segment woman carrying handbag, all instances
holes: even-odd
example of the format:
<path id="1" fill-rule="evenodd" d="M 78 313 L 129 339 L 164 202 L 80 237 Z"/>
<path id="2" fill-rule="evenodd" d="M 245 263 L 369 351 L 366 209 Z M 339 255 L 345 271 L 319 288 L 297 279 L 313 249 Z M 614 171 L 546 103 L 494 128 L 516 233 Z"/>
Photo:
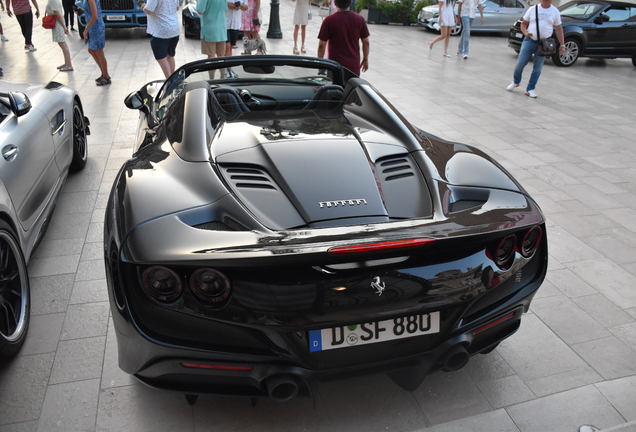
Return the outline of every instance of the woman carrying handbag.
<path id="1" fill-rule="evenodd" d="M 70 32 L 66 26 L 63 16 L 63 6 L 60 0 L 48 0 L 45 12 L 46 16 L 55 16 L 55 26 L 51 29 L 53 42 L 57 42 L 63 53 L 65 63 L 57 67 L 57 69 L 63 72 L 68 72 L 73 71 L 71 60 L 70 50 L 66 41 L 66 35 Z"/>

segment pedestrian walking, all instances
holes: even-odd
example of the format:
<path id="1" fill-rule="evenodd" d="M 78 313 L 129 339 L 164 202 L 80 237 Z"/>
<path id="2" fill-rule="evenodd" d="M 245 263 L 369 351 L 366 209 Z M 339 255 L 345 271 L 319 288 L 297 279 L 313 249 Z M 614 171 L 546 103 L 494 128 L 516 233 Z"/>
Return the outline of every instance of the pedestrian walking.
<path id="1" fill-rule="evenodd" d="M 478 9 L 480 14 L 480 23 L 484 24 L 483 7 L 481 0 L 458 0 L 458 7 L 457 20 L 462 26 L 462 31 L 458 46 L 457 55 L 462 55 L 463 59 L 467 59 L 469 52 L 469 43 L 471 27 L 475 17 L 476 10 Z"/>
<path id="2" fill-rule="evenodd" d="M 535 88 L 541 74 L 545 58 L 546 57 L 537 55 L 539 41 L 536 34 L 540 34 L 545 37 L 550 37 L 555 30 L 560 43 L 559 52 L 559 56 L 565 53 L 564 41 L 564 37 L 561 18 L 559 10 L 551 4 L 551 0 L 541 0 L 541 3 L 528 9 L 523 17 L 521 25 L 521 30 L 524 36 L 519 53 L 513 75 L 513 80 L 506 89 L 510 92 L 520 85 L 522 77 L 523 70 L 531 58 L 534 54 L 533 69 L 526 90 L 525 95 L 533 98 L 537 98 Z"/>
<path id="3" fill-rule="evenodd" d="M 70 50 L 66 41 L 66 35 L 70 32 L 66 26 L 63 16 L 64 9 L 61 0 L 48 0 L 45 11 L 47 15 L 51 15 L 56 17 L 55 27 L 51 30 L 53 43 L 54 42 L 58 43 L 63 53 L 64 63 L 56 68 L 63 72 L 69 72 L 73 71 L 71 59 Z"/>
<path id="4" fill-rule="evenodd" d="M 84 39 L 88 41 L 88 51 L 99 67 L 102 75 L 95 80 L 97 86 L 111 85 L 111 78 L 108 72 L 108 67 L 106 58 L 104 53 L 105 43 L 105 29 L 101 7 L 100 0 L 84 0 L 83 5 L 84 12 L 87 22 L 86 26 L 83 33 Z"/>
<path id="5" fill-rule="evenodd" d="M 325 57 L 327 44 L 329 43 L 328 58 L 337 62 L 357 75 L 368 70 L 369 64 L 368 60 L 370 47 L 369 38 L 370 34 L 365 19 L 357 13 L 349 11 L 351 0 L 335 0 L 338 11 L 323 20 L 318 34 L 319 42 L 317 56 L 321 58 Z M 362 59 L 360 55 L 360 44 L 362 48 Z"/>
<path id="6" fill-rule="evenodd" d="M 168 78 L 174 71 L 176 67 L 175 58 L 180 32 L 180 26 L 178 13 L 179 9 L 179 0 L 149 0 L 146 2 L 141 2 L 140 6 L 147 15 L 147 33 L 151 35 L 150 43 L 155 59 L 160 66 L 165 77 Z"/>
<path id="7" fill-rule="evenodd" d="M 7 4 L 6 7 L 8 16 L 10 17 L 14 14 L 21 28 L 21 30 L 25 40 L 25 46 L 24 48 L 25 52 L 33 52 L 37 50 L 34 46 L 32 42 L 33 18 L 32 10 L 28 0 L 7 0 Z M 38 5 L 36 0 L 31 0 L 35 9 L 35 14 L 36 18 L 39 18 L 40 14 Z"/>
<path id="8" fill-rule="evenodd" d="M 440 35 L 438 36 L 429 43 L 429 48 L 431 51 L 435 43 L 442 40 L 444 41 L 444 48 L 443 57 L 451 57 L 447 52 L 450 39 L 451 28 L 454 27 L 456 21 L 454 9 L 454 0 L 439 0 L 439 13 L 438 24 L 440 28 Z"/>
<path id="9" fill-rule="evenodd" d="M 293 19 L 294 29 L 293 37 L 294 41 L 293 54 L 306 53 L 305 43 L 306 33 L 306 27 L 308 23 L 308 19 L 310 4 L 310 0 L 292 0 L 296 2 Z M 297 44 L 299 29 L 301 29 L 301 48 L 299 53 Z"/>
<path id="10" fill-rule="evenodd" d="M 226 51 L 227 32 L 226 13 L 228 6 L 227 0 L 198 0 L 196 7 L 197 12 L 200 14 L 201 26 L 201 52 L 209 58 L 224 56 Z M 214 78 L 215 71 L 209 71 L 210 79 Z M 225 70 L 221 70 L 221 78 L 224 78 Z"/>

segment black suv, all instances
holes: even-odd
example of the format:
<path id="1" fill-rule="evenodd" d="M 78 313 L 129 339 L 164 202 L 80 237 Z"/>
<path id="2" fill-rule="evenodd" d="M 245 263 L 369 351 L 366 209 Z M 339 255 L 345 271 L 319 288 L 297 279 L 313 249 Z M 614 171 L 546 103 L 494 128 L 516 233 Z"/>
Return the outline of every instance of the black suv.
<path id="1" fill-rule="evenodd" d="M 563 55 L 556 54 L 551 58 L 557 66 L 567 67 L 573 65 L 579 57 L 616 58 L 631 58 L 633 63 L 636 67 L 636 4 L 614 1 L 600 1 L 573 1 L 558 7 L 561 13 L 566 49 Z M 510 30 L 508 42 L 510 47 L 519 52 L 523 36 L 520 29 L 521 20 L 517 20 Z"/>

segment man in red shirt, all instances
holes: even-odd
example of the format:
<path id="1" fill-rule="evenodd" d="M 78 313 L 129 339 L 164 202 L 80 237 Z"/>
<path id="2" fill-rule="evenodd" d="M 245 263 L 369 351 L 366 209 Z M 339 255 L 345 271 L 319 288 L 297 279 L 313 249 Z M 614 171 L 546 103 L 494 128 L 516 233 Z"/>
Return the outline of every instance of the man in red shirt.
<path id="1" fill-rule="evenodd" d="M 334 0 L 338 9 L 337 12 L 325 18 L 321 26 L 318 36 L 319 40 L 318 53 L 318 57 L 324 58 L 328 41 L 329 42 L 327 58 L 335 61 L 353 72 L 357 75 L 368 70 L 369 40 L 369 33 L 366 22 L 359 14 L 349 11 L 351 0 Z M 360 41 L 362 44 L 362 59 L 360 59 Z"/>

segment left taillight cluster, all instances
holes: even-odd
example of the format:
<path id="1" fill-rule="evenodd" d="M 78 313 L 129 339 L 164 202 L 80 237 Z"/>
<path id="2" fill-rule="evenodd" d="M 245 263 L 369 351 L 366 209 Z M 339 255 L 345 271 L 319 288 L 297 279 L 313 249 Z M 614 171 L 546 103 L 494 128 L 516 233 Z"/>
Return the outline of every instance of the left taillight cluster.
<path id="1" fill-rule="evenodd" d="M 205 306 L 214 307 L 219 307 L 223 305 L 229 300 L 231 293 L 231 285 L 229 279 L 220 271 L 210 268 L 200 268 L 187 272 L 179 272 L 164 266 L 156 266 L 145 267 L 141 275 L 141 282 L 144 292 L 153 299 L 162 303 L 173 303 L 181 297 L 187 287 L 192 295 Z"/>
<path id="2" fill-rule="evenodd" d="M 541 226 L 535 226 L 522 232 L 508 235 L 492 246 L 490 250 L 492 259 L 499 268 L 505 269 L 509 268 L 513 261 L 516 251 L 525 258 L 530 258 L 539 247 L 543 233 Z"/>

